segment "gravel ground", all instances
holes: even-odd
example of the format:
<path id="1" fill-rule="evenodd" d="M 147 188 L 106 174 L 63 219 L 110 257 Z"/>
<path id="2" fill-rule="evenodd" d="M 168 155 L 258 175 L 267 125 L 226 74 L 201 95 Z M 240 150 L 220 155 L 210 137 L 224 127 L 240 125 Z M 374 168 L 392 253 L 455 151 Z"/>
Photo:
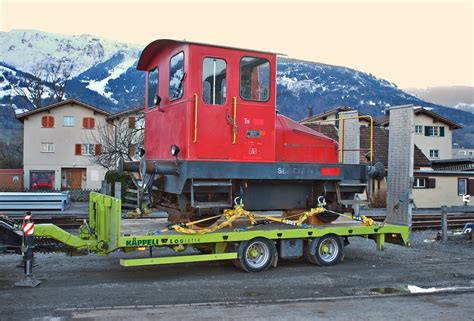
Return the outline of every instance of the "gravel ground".
<path id="1" fill-rule="evenodd" d="M 261 273 L 248 274 L 236 269 L 230 262 L 210 262 L 176 265 L 124 268 L 119 265 L 119 258 L 139 256 L 143 253 L 115 253 L 107 257 L 92 255 L 85 257 L 68 257 L 62 254 L 37 254 L 38 265 L 33 272 L 43 282 L 38 288 L 15 288 L 12 284 L 22 276 L 22 270 L 15 267 L 21 257 L 13 255 L 0 255 L 0 320 L 17 319 L 28 319 L 34 317 L 71 317 L 81 315 L 77 311 L 98 310 L 109 311 L 111 307 L 144 311 L 144 306 L 163 309 L 178 305 L 235 304 L 244 306 L 266 304 L 270 305 L 295 300 L 349 300 L 383 296 L 382 292 L 405 296 L 408 284 L 423 288 L 458 288 L 474 292 L 474 271 L 472 263 L 474 259 L 474 242 L 461 239 L 451 240 L 445 243 L 432 240 L 436 233 L 432 231 L 412 232 L 410 248 L 387 244 L 385 251 L 376 251 L 374 242 L 361 238 L 351 238 L 351 244 L 346 247 L 345 260 L 340 265 L 324 268 L 316 267 L 307 263 L 302 259 L 280 260 L 278 268 Z M 143 315 L 138 319 L 148 319 Z M 470 300 L 472 295 L 464 298 Z"/>

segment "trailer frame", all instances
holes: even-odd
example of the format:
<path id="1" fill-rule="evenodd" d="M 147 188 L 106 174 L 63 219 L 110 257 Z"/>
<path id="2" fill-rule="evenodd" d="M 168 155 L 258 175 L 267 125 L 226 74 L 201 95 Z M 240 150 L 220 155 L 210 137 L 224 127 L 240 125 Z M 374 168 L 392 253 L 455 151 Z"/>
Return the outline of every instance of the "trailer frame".
<path id="1" fill-rule="evenodd" d="M 364 237 L 375 241 L 378 250 L 383 250 L 386 242 L 408 246 L 410 227 L 392 224 L 378 224 L 371 226 L 367 226 L 358 222 L 338 224 L 334 223 L 318 225 L 310 225 L 304 228 L 278 224 L 272 224 L 257 226 L 251 229 L 236 229 L 228 228 L 205 234 L 198 235 L 181 234 L 171 230 L 167 233 L 140 235 L 123 235 L 121 228 L 121 200 L 108 196 L 93 192 L 90 196 L 89 215 L 89 222 L 84 222 L 79 231 L 78 237 L 52 224 L 37 224 L 35 230 L 35 237 L 49 238 L 68 246 L 73 250 L 101 255 L 107 255 L 118 250 L 125 252 L 130 252 L 135 250 L 158 247 L 168 247 L 173 248 L 178 252 L 188 246 L 204 245 L 211 246 L 213 254 L 185 254 L 156 257 L 150 256 L 142 258 L 121 259 L 120 264 L 127 267 L 134 266 L 185 263 L 221 260 L 235 260 L 239 258 L 238 244 L 258 238 L 264 238 L 277 243 L 283 240 L 303 240 L 305 244 L 328 235 L 334 235 L 345 239 L 352 236 Z"/>

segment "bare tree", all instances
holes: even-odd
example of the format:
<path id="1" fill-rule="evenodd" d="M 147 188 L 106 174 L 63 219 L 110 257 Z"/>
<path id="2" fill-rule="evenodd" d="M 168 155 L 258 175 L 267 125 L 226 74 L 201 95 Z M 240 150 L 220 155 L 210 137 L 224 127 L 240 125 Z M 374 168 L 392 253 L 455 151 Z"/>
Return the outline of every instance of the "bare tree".
<path id="1" fill-rule="evenodd" d="M 6 143 L 0 142 L 0 168 L 22 168 L 22 143 Z"/>
<path id="2" fill-rule="evenodd" d="M 134 157 L 137 147 L 143 146 L 144 138 L 144 113 L 140 113 L 136 116 L 124 117 L 118 117 L 105 124 L 98 126 L 96 135 L 91 140 L 101 145 L 100 152 L 90 156 L 90 161 L 109 170 L 115 168 L 118 159 L 122 158 L 125 160 L 132 161 Z M 135 120 L 131 123 L 131 117 Z"/>
<path id="3" fill-rule="evenodd" d="M 38 65 L 33 68 L 31 75 L 26 77 L 16 85 L 14 86 L 14 90 L 17 96 L 25 100 L 25 101 L 33 106 L 33 108 L 38 108 L 42 107 L 43 96 L 47 93 L 47 86 L 44 80 L 45 76 L 45 71 L 42 65 Z"/>
<path id="4" fill-rule="evenodd" d="M 57 63 L 47 63 L 44 65 L 46 77 L 47 82 L 49 83 L 52 91 L 51 99 L 53 103 L 62 101 L 64 97 L 67 82 L 70 80 L 73 68 L 73 64 L 67 59 L 63 59 Z"/>
<path id="5" fill-rule="evenodd" d="M 63 100 L 67 84 L 71 77 L 73 68 L 73 64 L 68 59 L 63 59 L 57 62 L 46 61 L 36 64 L 31 73 L 31 75 L 26 76 L 23 80 L 14 87 L 16 94 L 28 103 L 32 105 L 33 108 L 39 108 L 43 106 L 43 103 L 48 97 L 50 102 L 54 103 Z"/>

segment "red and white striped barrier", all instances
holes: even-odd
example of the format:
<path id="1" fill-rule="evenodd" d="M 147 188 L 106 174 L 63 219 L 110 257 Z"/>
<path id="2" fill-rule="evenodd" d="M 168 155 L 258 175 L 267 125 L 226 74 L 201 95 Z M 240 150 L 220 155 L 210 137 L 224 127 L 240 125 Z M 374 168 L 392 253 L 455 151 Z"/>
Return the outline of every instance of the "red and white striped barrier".
<path id="1" fill-rule="evenodd" d="M 25 224 L 24 223 L 23 230 L 24 234 L 29 235 L 33 235 L 34 233 L 34 224 L 33 222 L 29 222 Z"/>

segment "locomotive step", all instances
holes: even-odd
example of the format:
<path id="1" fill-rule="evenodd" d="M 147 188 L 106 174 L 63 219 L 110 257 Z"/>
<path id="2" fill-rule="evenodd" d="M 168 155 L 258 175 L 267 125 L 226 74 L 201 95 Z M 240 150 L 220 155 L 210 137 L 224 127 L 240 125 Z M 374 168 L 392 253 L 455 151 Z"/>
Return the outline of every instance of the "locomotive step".
<path id="1" fill-rule="evenodd" d="M 219 181 L 205 180 L 201 180 L 199 181 L 193 181 L 193 186 L 197 187 L 202 186 L 232 186 L 232 182 L 230 180 L 228 181 Z"/>
<path id="2" fill-rule="evenodd" d="M 340 182 L 337 184 L 341 187 L 363 187 L 365 188 L 367 184 L 365 183 L 342 183 Z"/>
<path id="3" fill-rule="evenodd" d="M 195 200 L 193 207 L 198 208 L 227 208 L 232 207 L 232 204 L 227 202 L 196 202 Z"/>

